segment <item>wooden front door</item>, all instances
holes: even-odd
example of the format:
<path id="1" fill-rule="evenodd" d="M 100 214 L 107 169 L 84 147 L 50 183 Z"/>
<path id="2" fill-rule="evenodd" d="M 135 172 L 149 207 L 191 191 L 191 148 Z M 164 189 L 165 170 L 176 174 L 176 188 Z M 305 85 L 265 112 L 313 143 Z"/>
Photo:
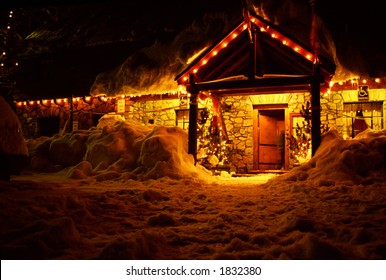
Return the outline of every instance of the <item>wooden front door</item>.
<path id="1" fill-rule="evenodd" d="M 255 166 L 256 170 L 279 170 L 284 168 L 285 158 L 285 109 L 274 109 L 272 110 L 258 110 L 257 123 L 258 127 L 257 132 L 258 134 L 255 141 L 257 141 L 257 152 Z"/>

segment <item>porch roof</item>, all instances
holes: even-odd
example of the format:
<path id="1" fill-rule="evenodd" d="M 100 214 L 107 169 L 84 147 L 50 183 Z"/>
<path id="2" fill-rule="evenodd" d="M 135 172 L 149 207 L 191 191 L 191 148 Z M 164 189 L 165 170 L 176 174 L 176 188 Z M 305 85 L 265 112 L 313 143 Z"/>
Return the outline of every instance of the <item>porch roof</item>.
<path id="1" fill-rule="evenodd" d="M 253 13 L 247 18 L 238 23 L 233 29 L 204 51 L 187 66 L 175 79 L 179 85 L 186 85 L 189 81 L 189 75 L 194 74 L 195 81 L 200 85 L 200 90 L 216 91 L 222 94 L 263 93 L 303 90 L 309 89 L 310 82 L 315 56 L 311 49 L 290 36 L 271 23 Z M 321 83 L 328 84 L 334 74 L 336 65 L 328 58 L 318 54 L 321 72 Z"/>

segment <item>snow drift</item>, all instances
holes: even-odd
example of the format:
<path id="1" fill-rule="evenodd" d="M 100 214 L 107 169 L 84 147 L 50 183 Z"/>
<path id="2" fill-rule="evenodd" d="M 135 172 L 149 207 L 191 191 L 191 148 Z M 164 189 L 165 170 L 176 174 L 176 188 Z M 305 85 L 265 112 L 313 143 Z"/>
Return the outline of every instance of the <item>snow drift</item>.
<path id="1" fill-rule="evenodd" d="M 344 140 L 333 131 L 326 134 L 316 155 L 308 162 L 284 175 L 277 176 L 267 181 L 258 176 L 226 178 L 213 176 L 211 181 L 197 180 L 202 171 L 192 165 L 192 160 L 186 153 L 186 134 L 177 128 L 147 126 L 105 117 L 96 128 L 29 142 L 34 168 L 45 172 L 49 169 L 61 171 L 53 173 L 28 173 L 12 178 L 10 182 L 0 182 L 0 206 L 0 250 L 2 259 L 386 259 L 386 212 L 385 131 L 367 131 L 352 140 Z"/>
<path id="2" fill-rule="evenodd" d="M 57 134 L 52 137 L 44 137 L 34 140 L 29 140 L 28 144 L 31 155 L 31 167 L 33 171 L 48 172 L 60 172 L 73 179 L 83 179 L 91 177 L 99 181 L 123 178 L 129 178 L 152 179 L 167 176 L 174 178 L 189 178 L 205 176 L 204 168 L 194 165 L 193 157 L 187 153 L 187 133 L 179 127 L 172 127 L 144 125 L 131 121 L 126 121 L 118 115 L 107 115 L 102 117 L 97 127 L 86 130 L 81 130 L 62 135 Z"/>

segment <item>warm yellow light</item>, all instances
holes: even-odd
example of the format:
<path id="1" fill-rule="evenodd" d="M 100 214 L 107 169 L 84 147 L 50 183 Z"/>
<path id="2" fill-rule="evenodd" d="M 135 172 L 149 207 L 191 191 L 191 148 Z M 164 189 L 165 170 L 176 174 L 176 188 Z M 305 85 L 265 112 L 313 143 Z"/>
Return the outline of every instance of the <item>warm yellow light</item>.
<path id="1" fill-rule="evenodd" d="M 376 83 L 380 83 L 381 79 L 380 81 L 380 78 L 376 78 L 375 81 Z"/>
<path id="2" fill-rule="evenodd" d="M 263 27 L 261 27 L 260 30 L 261 32 L 265 32 L 267 30 Z"/>
<path id="3" fill-rule="evenodd" d="M 15 66 L 18 66 L 20 64 L 17 62 L 16 61 Z"/>
<path id="4" fill-rule="evenodd" d="M 125 95 L 123 94 L 122 93 L 121 98 L 125 98 Z"/>
<path id="5" fill-rule="evenodd" d="M 204 65 L 207 64 L 207 60 L 203 60 L 202 64 Z"/>
<path id="6" fill-rule="evenodd" d="M 227 43 L 224 42 L 222 45 L 224 48 L 227 47 Z"/>
<path id="7" fill-rule="evenodd" d="M 247 29 L 247 24 L 244 24 L 243 27 L 244 30 Z"/>
<path id="8" fill-rule="evenodd" d="M 339 85 L 343 85 L 343 82 L 341 81 L 339 81 Z"/>
<path id="9" fill-rule="evenodd" d="M 189 80 L 187 79 L 189 78 L 185 76 L 183 79 L 185 81 Z"/>
<path id="10" fill-rule="evenodd" d="M 196 69 L 193 70 L 194 73 L 197 73 L 198 71 L 197 67 Z"/>
<path id="11" fill-rule="evenodd" d="M 233 33 L 232 37 L 235 38 L 239 35 L 237 33 Z"/>
<path id="12" fill-rule="evenodd" d="M 29 103 L 30 105 L 34 105 L 34 101 L 29 101 Z"/>
<path id="13" fill-rule="evenodd" d="M 287 41 L 285 40 L 284 40 L 281 42 L 285 45 L 287 45 Z"/>
<path id="14" fill-rule="evenodd" d="M 86 102 L 88 102 L 92 99 L 91 98 L 90 96 L 86 96 L 85 99 Z"/>
<path id="15" fill-rule="evenodd" d="M 213 52 L 213 56 L 215 56 L 219 53 L 216 51 L 215 51 Z"/>
<path id="16" fill-rule="evenodd" d="M 278 36 L 274 33 L 272 33 L 271 36 L 272 38 L 276 38 Z"/>
<path id="17" fill-rule="evenodd" d="M 312 56 L 309 54 L 307 54 L 306 57 L 307 59 L 311 60 Z"/>
<path id="18" fill-rule="evenodd" d="M 331 82 L 330 80 L 329 85 L 331 88 L 334 84 L 334 82 L 332 81 Z"/>
<path id="19" fill-rule="evenodd" d="M 294 49 L 297 53 L 299 50 L 299 48 L 298 47 L 294 47 Z"/>
<path id="20" fill-rule="evenodd" d="M 4 50 L 2 54 L 3 55 L 4 55 L 5 57 L 6 53 Z"/>
<path id="21" fill-rule="evenodd" d="M 366 81 L 368 80 L 364 79 L 363 78 L 362 83 L 366 84 L 368 82 Z"/>

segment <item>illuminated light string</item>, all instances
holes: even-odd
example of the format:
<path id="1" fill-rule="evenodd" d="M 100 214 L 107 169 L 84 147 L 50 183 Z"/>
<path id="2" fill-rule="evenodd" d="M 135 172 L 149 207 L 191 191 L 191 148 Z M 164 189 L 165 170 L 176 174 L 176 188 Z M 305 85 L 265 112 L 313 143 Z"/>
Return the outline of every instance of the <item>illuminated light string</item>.
<path id="1" fill-rule="evenodd" d="M 2 60 L 4 60 L 0 63 L 0 67 L 2 68 L 8 66 L 10 67 L 15 66 L 19 66 L 19 62 L 18 61 L 10 62 L 5 63 L 5 60 L 8 59 L 9 54 L 6 50 L 2 51 Z M 11 10 L 8 17 L 9 18 L 6 29 L 9 31 L 11 30 L 11 21 L 13 17 L 13 11 Z M 6 33 L 4 40 L 4 46 L 7 47 L 7 40 L 6 40 L 8 36 Z"/>
<path id="2" fill-rule="evenodd" d="M 83 102 L 87 103 L 91 105 L 96 97 L 100 102 L 105 103 L 112 100 L 120 99 L 124 99 L 128 97 L 132 98 L 146 96 L 161 95 L 159 94 L 151 94 L 147 95 L 143 94 L 121 94 L 114 97 L 100 96 L 93 96 L 73 97 L 71 103 L 76 104 L 83 100 Z M 35 107 L 38 105 L 42 105 L 46 107 L 49 107 L 53 105 L 63 106 L 68 105 L 70 99 L 66 98 L 55 98 L 57 99 L 27 100 L 23 100 L 15 101 L 16 106 L 20 108 L 24 106 Z M 186 91 L 176 91 L 178 92 L 165 93 L 170 94 L 174 96 L 184 96 L 191 97 Z"/>

